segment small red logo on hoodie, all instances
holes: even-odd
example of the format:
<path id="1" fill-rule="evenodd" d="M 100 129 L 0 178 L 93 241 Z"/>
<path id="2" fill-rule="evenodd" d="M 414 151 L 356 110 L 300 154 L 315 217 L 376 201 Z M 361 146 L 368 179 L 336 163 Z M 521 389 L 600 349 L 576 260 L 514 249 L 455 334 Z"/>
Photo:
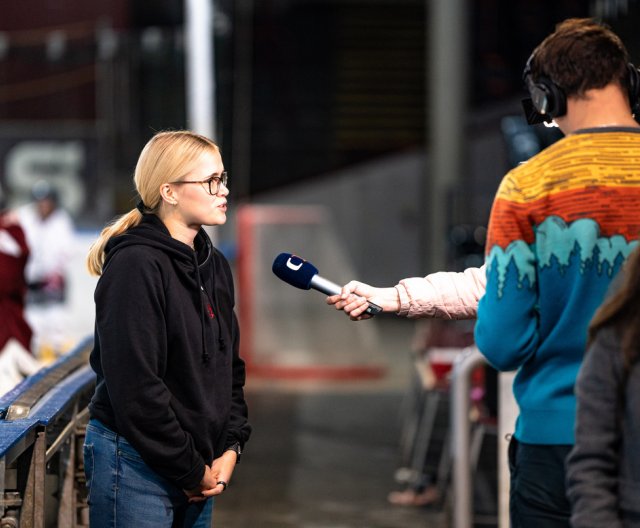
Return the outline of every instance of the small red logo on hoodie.
<path id="1" fill-rule="evenodd" d="M 212 319 L 216 316 L 215 315 L 213 311 L 211 304 L 207 304 L 207 311 L 210 318 L 211 319 Z"/>

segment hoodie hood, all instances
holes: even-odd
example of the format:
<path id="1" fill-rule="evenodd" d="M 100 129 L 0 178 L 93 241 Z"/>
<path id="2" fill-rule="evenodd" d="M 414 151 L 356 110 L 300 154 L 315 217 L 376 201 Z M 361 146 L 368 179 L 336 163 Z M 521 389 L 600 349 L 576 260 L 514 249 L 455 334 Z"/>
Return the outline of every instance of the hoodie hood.
<path id="1" fill-rule="evenodd" d="M 199 230 L 194 241 L 195 251 L 182 242 L 173 238 L 160 218 L 153 214 L 144 214 L 140 223 L 118 236 L 111 238 L 108 242 L 105 249 L 105 260 L 104 269 L 108 266 L 110 260 L 120 249 L 134 245 L 143 245 L 153 247 L 162 251 L 169 255 L 176 264 L 176 269 L 182 273 L 193 282 L 194 288 L 198 288 L 200 284 L 195 272 L 199 268 L 207 264 L 207 261 L 211 258 L 212 246 L 210 239 L 203 229 Z"/>

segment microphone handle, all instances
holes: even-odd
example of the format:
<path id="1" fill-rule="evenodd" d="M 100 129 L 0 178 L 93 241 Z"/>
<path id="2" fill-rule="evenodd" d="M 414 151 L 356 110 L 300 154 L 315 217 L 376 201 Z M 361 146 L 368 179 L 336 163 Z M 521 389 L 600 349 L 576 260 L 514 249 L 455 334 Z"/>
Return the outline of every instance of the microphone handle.
<path id="1" fill-rule="evenodd" d="M 317 290 L 330 296 L 337 295 L 341 293 L 341 287 L 338 285 L 316 274 L 311 278 L 310 283 L 310 287 Z"/>
<path id="2" fill-rule="evenodd" d="M 311 288 L 315 289 L 330 296 L 341 294 L 342 289 L 340 286 L 316 274 L 311 279 L 309 284 Z M 366 314 L 374 316 L 382 311 L 382 308 L 374 303 L 368 302 L 369 306 L 365 311 Z"/>

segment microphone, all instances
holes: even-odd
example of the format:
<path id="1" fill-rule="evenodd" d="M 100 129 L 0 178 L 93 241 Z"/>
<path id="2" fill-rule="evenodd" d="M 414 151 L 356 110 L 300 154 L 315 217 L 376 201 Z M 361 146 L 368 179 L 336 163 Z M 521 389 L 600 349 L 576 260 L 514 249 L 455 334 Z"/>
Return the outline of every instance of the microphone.
<path id="1" fill-rule="evenodd" d="M 312 288 L 328 295 L 339 295 L 343 289 L 340 286 L 318 275 L 318 270 L 314 265 L 300 257 L 287 253 L 282 253 L 275 258 L 272 267 L 272 271 L 277 277 L 291 285 L 298 288 L 308 290 Z M 369 301 L 369 306 L 365 312 L 370 315 L 376 315 L 382 311 L 381 307 Z"/>

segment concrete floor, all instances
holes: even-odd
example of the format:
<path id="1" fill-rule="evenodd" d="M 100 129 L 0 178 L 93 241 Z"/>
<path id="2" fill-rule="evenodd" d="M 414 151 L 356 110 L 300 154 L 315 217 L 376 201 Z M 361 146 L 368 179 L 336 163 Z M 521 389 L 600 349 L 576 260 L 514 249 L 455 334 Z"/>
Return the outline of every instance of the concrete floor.
<path id="1" fill-rule="evenodd" d="M 222 528 L 373 528 L 445 527 L 444 514 L 438 510 L 390 505 L 386 499 L 388 493 L 398 487 L 393 478 L 397 464 L 399 429 L 397 417 L 403 394 L 391 391 L 357 391 L 336 389 L 309 393 L 288 391 L 252 390 L 248 393 L 254 433 L 228 490 L 216 503 L 215 526 Z"/>
<path id="2" fill-rule="evenodd" d="M 415 329 L 410 321 L 389 318 L 376 321 L 386 342 L 388 364 L 387 375 L 380 379 L 321 382 L 300 381 L 296 382 L 248 378 L 247 395 L 254 432 L 226 493 L 218 498 L 215 506 L 214 527 L 219 528 L 441 528 L 450 526 L 448 508 L 401 507 L 388 504 L 388 492 L 401 488 L 394 480 L 394 473 L 398 466 L 402 403 L 413 374 L 410 346 Z"/>

